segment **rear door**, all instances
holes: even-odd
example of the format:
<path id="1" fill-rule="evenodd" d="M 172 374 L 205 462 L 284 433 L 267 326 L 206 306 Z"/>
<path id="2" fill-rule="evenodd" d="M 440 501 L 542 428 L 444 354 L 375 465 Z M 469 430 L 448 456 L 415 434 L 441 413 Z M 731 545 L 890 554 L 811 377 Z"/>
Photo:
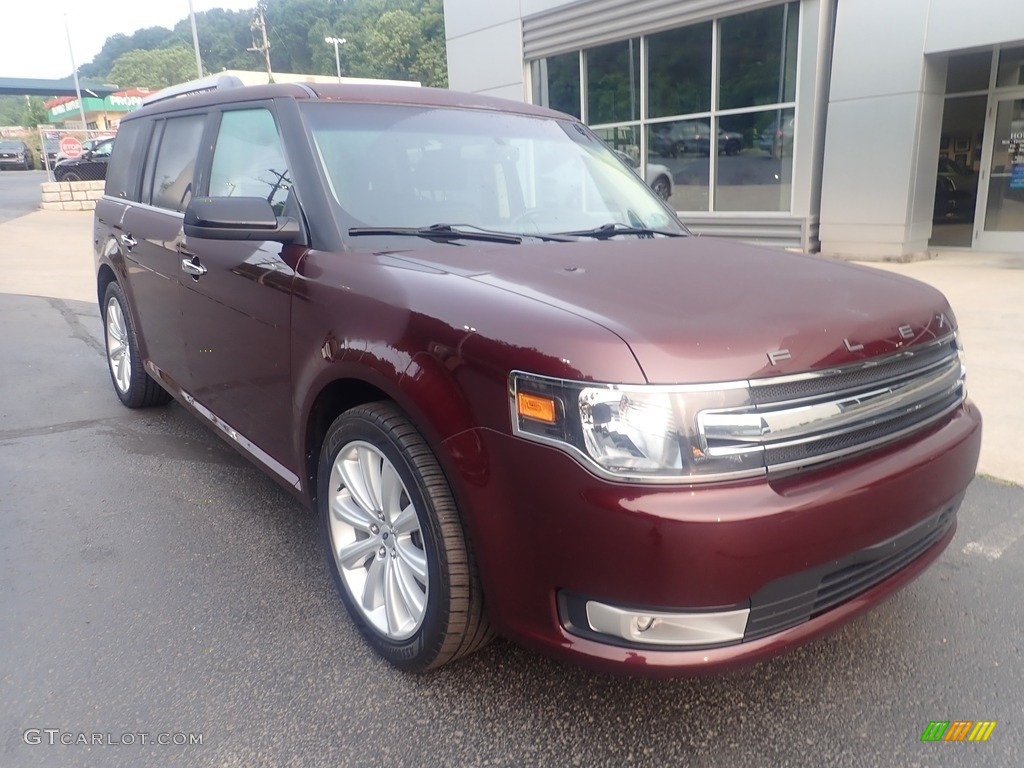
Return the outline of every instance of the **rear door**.
<path id="1" fill-rule="evenodd" d="M 295 267 L 305 247 L 262 241 L 217 240 L 189 237 L 181 242 L 183 319 L 192 396 L 228 426 L 230 434 L 290 482 L 297 483 L 294 467 L 286 468 L 291 454 L 293 424 L 289 359 L 290 343 L 290 316 Z M 211 197 L 254 196 L 268 200 L 279 216 L 284 214 L 286 206 L 294 206 L 291 175 L 271 101 L 227 107 L 213 118 L 219 120 L 209 170 L 203 169 L 203 188 Z"/>
<path id="2" fill-rule="evenodd" d="M 208 116 L 201 112 L 157 121 L 146 157 L 139 203 L 129 206 L 122 217 L 120 238 L 133 295 L 133 302 L 145 355 L 160 376 L 177 389 L 187 388 L 187 366 L 182 322 L 179 245 L 183 235 L 183 210 L 192 196 L 194 170 Z"/>

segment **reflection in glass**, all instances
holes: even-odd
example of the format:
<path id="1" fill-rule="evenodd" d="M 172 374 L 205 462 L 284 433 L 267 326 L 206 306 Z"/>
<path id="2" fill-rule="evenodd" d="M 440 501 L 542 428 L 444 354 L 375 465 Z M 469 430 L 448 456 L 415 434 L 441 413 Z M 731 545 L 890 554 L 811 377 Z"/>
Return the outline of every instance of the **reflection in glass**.
<path id="1" fill-rule="evenodd" d="M 948 61 L 946 85 L 946 93 L 950 94 L 984 90 L 988 89 L 991 71 L 992 54 L 989 50 L 984 52 L 964 54 L 951 56 Z"/>
<path id="2" fill-rule="evenodd" d="M 280 216 L 283 212 L 284 205 L 292 183 L 273 116 L 266 108 L 226 111 L 222 117 L 211 168 L 209 186 L 210 194 L 216 196 L 255 196 L 268 200 Z"/>
<path id="3" fill-rule="evenodd" d="M 981 153 L 981 138 L 984 131 L 988 96 L 980 95 L 967 97 L 946 98 L 943 110 L 933 212 L 933 227 L 929 245 L 941 247 L 971 247 Z M 957 156 L 964 157 L 965 153 L 956 150 L 965 142 L 971 142 L 972 151 L 966 154 L 966 162 L 957 161 Z"/>
<path id="4" fill-rule="evenodd" d="M 795 97 L 799 3 L 792 2 L 785 5 L 725 18 L 720 23 L 720 108 L 729 109 L 794 101 Z"/>
<path id="5" fill-rule="evenodd" d="M 794 110 L 787 109 L 726 116 L 719 119 L 719 142 L 724 147 L 726 141 L 739 142 L 742 148 L 736 153 L 721 152 L 716 168 L 715 211 L 789 211 L 791 206 Z"/>
<path id="6" fill-rule="evenodd" d="M 708 22 L 689 27 L 674 29 L 648 37 L 648 69 L 649 117 L 662 117 L 710 111 L 711 102 L 712 24 Z"/>
<path id="7" fill-rule="evenodd" d="M 531 62 L 533 97 L 533 103 L 567 113 L 579 118 L 581 113 L 579 53 L 573 52 Z"/>
<path id="8" fill-rule="evenodd" d="M 613 150 L 615 154 L 646 182 L 649 187 L 663 199 L 667 201 L 671 199 L 673 189 L 672 170 L 665 165 L 649 159 L 644 168 L 640 167 L 639 147 L 640 131 L 639 126 L 620 126 L 594 129 L 595 133 Z"/>
<path id="9" fill-rule="evenodd" d="M 588 123 L 597 124 L 638 120 L 640 116 L 640 47 L 638 39 L 630 39 L 586 50 Z"/>
<path id="10" fill-rule="evenodd" d="M 997 112 L 985 224 L 985 231 L 1024 232 L 1024 99 L 999 101 Z"/>
<path id="11" fill-rule="evenodd" d="M 999 60 L 996 87 L 1011 87 L 1024 85 L 1024 47 L 1017 47 L 1003 50 L 999 52 Z"/>
<path id="12" fill-rule="evenodd" d="M 564 232 L 591 229 L 609 224 L 635 225 L 638 221 L 653 228 L 679 228 L 649 188 L 596 137 L 572 120 L 556 121 L 519 114 L 481 110 L 439 110 L 422 107 L 375 104 L 352 105 L 317 102 L 302 105 L 317 157 L 344 221 L 351 226 L 416 228 L 446 223 L 510 233 Z M 635 146 L 636 129 L 620 129 L 620 147 Z"/>
<path id="13" fill-rule="evenodd" d="M 707 121 L 675 121 L 648 126 L 648 154 L 647 173 L 652 181 L 659 175 L 659 169 L 665 168 L 672 176 L 672 186 L 668 203 L 677 211 L 707 211 L 709 207 L 709 185 L 710 161 L 707 149 L 709 145 Z M 703 144 L 704 150 L 700 152 L 699 145 Z"/>
<path id="14" fill-rule="evenodd" d="M 628 157 L 633 167 L 637 167 L 639 155 L 639 126 L 619 126 L 597 129 L 593 129 L 595 134 L 601 138 L 611 149 Z"/>

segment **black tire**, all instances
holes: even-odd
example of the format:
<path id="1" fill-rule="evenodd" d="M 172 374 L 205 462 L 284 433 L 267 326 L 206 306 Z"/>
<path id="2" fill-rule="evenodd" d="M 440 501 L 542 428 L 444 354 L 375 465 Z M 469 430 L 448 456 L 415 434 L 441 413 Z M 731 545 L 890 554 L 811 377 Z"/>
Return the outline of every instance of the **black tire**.
<path id="1" fill-rule="evenodd" d="M 123 404 L 130 408 L 141 408 L 167 404 L 172 396 L 158 384 L 144 369 L 136 332 L 122 288 L 115 280 L 106 287 L 101 315 L 104 329 L 104 347 L 108 364 L 108 369 L 115 392 Z M 127 365 L 119 382 L 118 374 L 119 368 L 116 357 L 116 349 L 113 345 L 117 337 L 121 338 L 127 357 L 126 361 L 121 358 L 121 365 Z M 120 317 L 123 321 L 123 328 L 117 328 L 116 315 L 112 315 L 112 303 L 116 303 Z"/>
<path id="2" fill-rule="evenodd" d="M 369 645 L 388 662 L 405 671 L 420 672 L 438 667 L 482 648 L 492 637 L 483 609 L 483 596 L 472 553 L 449 485 L 430 448 L 407 418 L 390 402 L 375 402 L 353 408 L 340 415 L 329 428 L 320 453 L 317 502 L 321 536 L 328 567 L 348 613 Z M 401 547 L 397 539 L 403 534 L 385 512 L 386 502 L 375 504 L 379 524 L 355 533 L 356 539 L 339 543 L 333 530 L 356 531 L 343 516 L 331 511 L 345 506 L 361 515 L 366 508 L 344 482 L 339 457 L 351 457 L 361 451 L 388 461 L 402 483 L 396 508 L 412 506 L 419 529 Z M 384 629 L 373 624 L 381 612 L 388 614 L 386 585 L 378 592 L 382 605 L 364 607 L 376 564 L 381 581 L 387 581 L 390 566 L 395 585 L 401 578 L 399 565 L 409 547 L 426 561 L 426 583 L 416 582 L 424 590 L 424 602 L 418 622 L 408 632 L 390 631 L 390 616 Z M 358 554 L 346 570 L 350 578 L 366 575 L 362 595 L 354 595 L 339 563 L 339 552 L 351 549 L 368 544 L 369 554 Z M 379 543 L 395 547 L 389 553 Z M 389 526 L 394 538 L 387 542 Z"/>
<path id="3" fill-rule="evenodd" d="M 62 181 L 73 182 L 82 180 L 81 175 L 73 171 L 63 174 L 58 180 Z"/>
<path id="4" fill-rule="evenodd" d="M 652 190 L 663 200 L 668 201 L 671 195 L 671 184 L 667 177 L 663 175 L 657 177 L 651 185 Z"/>

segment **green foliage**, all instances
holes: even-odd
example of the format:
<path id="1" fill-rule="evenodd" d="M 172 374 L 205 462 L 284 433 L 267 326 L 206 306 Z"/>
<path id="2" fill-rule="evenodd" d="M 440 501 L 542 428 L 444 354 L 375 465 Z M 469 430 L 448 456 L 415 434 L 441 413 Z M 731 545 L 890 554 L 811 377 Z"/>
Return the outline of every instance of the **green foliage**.
<path id="1" fill-rule="evenodd" d="M 163 27 L 150 27 L 135 31 L 130 37 L 119 33 L 107 38 L 99 54 L 91 61 L 79 67 L 79 77 L 86 79 L 109 79 L 109 73 L 115 61 L 125 53 L 138 50 L 154 50 L 167 47 L 176 41 L 171 31 Z M 130 87 L 137 84 L 129 83 L 125 87 Z"/>
<path id="2" fill-rule="evenodd" d="M 44 101 L 41 97 L 9 96 L 0 96 L 0 125 L 7 126 L 16 126 L 33 127 L 37 125 L 47 123 L 47 113 L 43 106 Z"/>
<path id="3" fill-rule="evenodd" d="M 146 87 L 157 89 L 195 78 L 197 74 L 193 50 L 182 46 L 153 50 L 137 50 L 124 53 L 114 63 L 109 74 L 109 79 L 120 84 L 129 84 L 133 87 Z"/>
<path id="4" fill-rule="evenodd" d="M 329 75 L 336 73 L 334 46 L 323 41 L 326 36 L 343 37 L 347 41 L 339 50 L 341 73 L 346 76 L 417 80 L 426 85 L 447 86 L 447 71 L 442 0 L 268 0 L 265 16 L 273 71 Z M 81 77 L 100 79 L 126 87 L 149 85 L 156 88 L 170 75 L 190 80 L 196 76 L 190 22 L 186 17 L 171 29 L 154 27 L 138 31 L 129 36 L 120 34 L 108 38 L 98 56 L 80 68 Z M 213 73 L 228 69 L 263 70 L 262 55 L 246 50 L 252 47 L 256 33 L 250 27 L 252 15 L 247 12 L 216 9 L 195 14 L 204 71 Z M 165 51 L 188 49 L 190 63 L 179 71 L 165 61 Z M 150 52 L 150 57 L 138 58 L 141 52 Z M 134 56 L 121 61 L 129 52 Z"/>

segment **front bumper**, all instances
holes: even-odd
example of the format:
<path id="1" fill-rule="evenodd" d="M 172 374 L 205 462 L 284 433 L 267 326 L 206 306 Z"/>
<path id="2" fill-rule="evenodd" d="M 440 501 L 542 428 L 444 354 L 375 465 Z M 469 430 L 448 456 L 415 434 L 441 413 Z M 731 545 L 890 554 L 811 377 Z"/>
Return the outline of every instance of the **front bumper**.
<path id="1" fill-rule="evenodd" d="M 608 669 L 667 675 L 715 671 L 762 660 L 832 629 L 885 598 L 922 572 L 952 540 L 957 506 L 974 473 L 980 447 L 981 417 L 969 401 L 943 423 L 882 450 L 798 476 L 725 485 L 658 487 L 619 484 L 598 479 L 561 451 L 484 429 L 471 435 L 486 461 L 471 462 L 472 471 L 454 473 L 453 482 L 474 541 L 492 623 L 497 630 L 526 645 L 567 660 Z M 607 606 L 670 613 L 749 611 L 741 640 L 671 647 L 644 644 L 593 630 L 578 608 L 591 600 Z M 456 467 L 465 446 L 448 445 Z"/>

